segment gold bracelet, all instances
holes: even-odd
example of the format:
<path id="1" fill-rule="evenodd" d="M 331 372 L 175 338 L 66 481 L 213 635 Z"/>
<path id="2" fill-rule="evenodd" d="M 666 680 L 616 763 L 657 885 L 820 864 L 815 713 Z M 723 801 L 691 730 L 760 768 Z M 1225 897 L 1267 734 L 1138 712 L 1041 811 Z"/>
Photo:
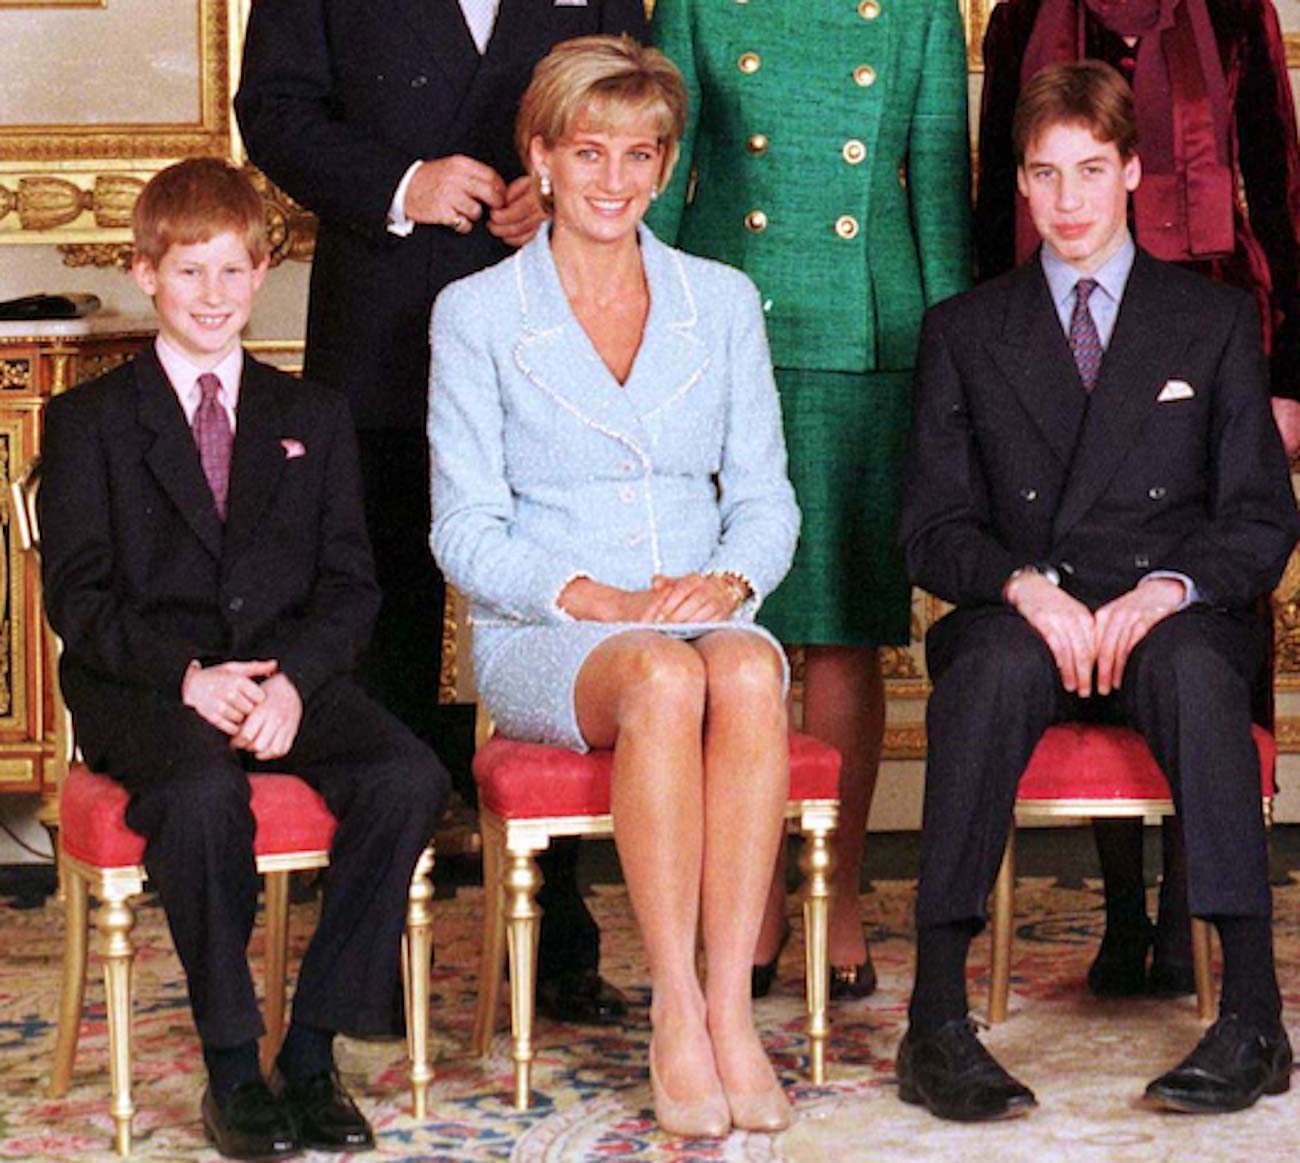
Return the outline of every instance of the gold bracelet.
<path id="1" fill-rule="evenodd" d="M 752 597 L 753 591 L 749 582 L 740 575 L 732 571 L 719 571 L 710 575 L 717 578 L 723 583 L 732 599 L 735 607 L 738 608 Z"/>

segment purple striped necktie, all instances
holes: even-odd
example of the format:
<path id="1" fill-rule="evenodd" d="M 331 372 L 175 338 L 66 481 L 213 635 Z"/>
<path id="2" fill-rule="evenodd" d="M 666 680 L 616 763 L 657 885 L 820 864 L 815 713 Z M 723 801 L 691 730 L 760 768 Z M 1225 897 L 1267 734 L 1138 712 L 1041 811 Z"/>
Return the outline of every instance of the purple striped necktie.
<path id="1" fill-rule="evenodd" d="M 1096 325 L 1088 305 L 1089 298 L 1098 285 L 1096 280 L 1085 278 L 1078 281 L 1075 288 L 1076 298 L 1069 325 L 1068 340 L 1081 381 L 1086 391 L 1091 393 L 1097 381 L 1104 352 Z"/>
<path id="2" fill-rule="evenodd" d="M 211 491 L 218 516 L 224 521 L 226 517 L 229 479 L 233 441 L 233 434 L 227 413 L 219 399 L 221 383 L 216 374 L 204 373 L 198 377 L 201 399 L 193 420 L 192 429 L 204 473 Z"/>

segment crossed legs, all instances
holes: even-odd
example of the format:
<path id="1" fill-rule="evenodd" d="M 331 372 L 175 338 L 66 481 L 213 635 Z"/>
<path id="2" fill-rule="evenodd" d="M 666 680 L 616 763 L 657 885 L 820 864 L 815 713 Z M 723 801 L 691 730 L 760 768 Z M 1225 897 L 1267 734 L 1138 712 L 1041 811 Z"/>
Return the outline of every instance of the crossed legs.
<path id="1" fill-rule="evenodd" d="M 687 643 L 649 631 L 633 631 L 610 639 L 593 651 L 578 676 L 575 695 L 579 724 L 589 744 L 614 748 L 612 807 L 618 851 L 648 957 L 653 992 L 654 1066 L 666 1094 L 681 1101 L 710 1094 L 755 1095 L 771 1090 L 775 1079 L 753 1026 L 749 994 L 751 961 L 782 825 L 788 782 L 787 733 L 780 658 L 768 642 L 748 632 L 721 630 Z M 707 985 L 702 989 L 696 969 L 697 932 L 701 924 L 708 967 Z"/>

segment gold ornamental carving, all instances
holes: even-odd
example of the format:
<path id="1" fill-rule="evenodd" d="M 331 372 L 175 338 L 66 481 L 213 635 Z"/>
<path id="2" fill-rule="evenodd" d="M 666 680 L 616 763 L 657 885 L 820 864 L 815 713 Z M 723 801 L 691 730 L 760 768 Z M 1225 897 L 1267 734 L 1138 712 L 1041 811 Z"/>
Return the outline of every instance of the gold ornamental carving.
<path id="1" fill-rule="evenodd" d="M 26 359 L 6 359 L 0 361 L 0 391 L 22 391 L 31 389 L 33 385 L 33 373 L 31 361 Z"/>
<path id="2" fill-rule="evenodd" d="M 106 268 L 115 268 L 122 271 L 130 270 L 132 247 L 129 243 L 87 243 L 85 244 L 65 244 L 58 247 L 64 266 L 75 268 L 87 267 Z"/>
<path id="3" fill-rule="evenodd" d="M 1289 560 L 1282 578 L 1274 592 L 1275 687 L 1279 690 L 1300 690 L 1300 552 L 1294 552 Z"/>

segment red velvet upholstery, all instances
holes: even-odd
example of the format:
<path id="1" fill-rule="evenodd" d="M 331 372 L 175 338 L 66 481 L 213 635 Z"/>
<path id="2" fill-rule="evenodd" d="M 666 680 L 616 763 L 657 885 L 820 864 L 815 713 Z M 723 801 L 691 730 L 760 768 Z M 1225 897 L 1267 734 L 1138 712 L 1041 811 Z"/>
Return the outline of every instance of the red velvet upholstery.
<path id="1" fill-rule="evenodd" d="M 1021 779 L 1017 795 L 1017 801 L 1068 799 L 1106 800 L 1111 799 L 1169 800 L 1170 788 L 1141 735 L 1130 728 L 1069 723 L 1050 727 L 1040 740 Z M 1259 756 L 1262 795 L 1272 797 L 1277 748 L 1273 735 L 1262 726 L 1251 726 Z"/>
<path id="2" fill-rule="evenodd" d="M 609 814 L 613 752 L 606 749 L 580 753 L 559 747 L 511 740 L 495 735 L 474 755 L 473 768 L 482 806 L 504 819 L 521 819 Z M 840 754 L 833 748 L 806 735 L 790 733 L 791 781 L 789 799 L 838 799 Z"/>
<path id="3" fill-rule="evenodd" d="M 71 766 L 60 790 L 61 842 L 64 850 L 75 859 L 94 867 L 122 867 L 142 864 L 145 840 L 124 823 L 129 794 L 117 783 L 79 763 Z M 252 807 L 257 824 L 255 852 L 258 856 L 328 850 L 337 824 L 320 795 L 297 776 L 278 774 L 251 775 Z"/>

